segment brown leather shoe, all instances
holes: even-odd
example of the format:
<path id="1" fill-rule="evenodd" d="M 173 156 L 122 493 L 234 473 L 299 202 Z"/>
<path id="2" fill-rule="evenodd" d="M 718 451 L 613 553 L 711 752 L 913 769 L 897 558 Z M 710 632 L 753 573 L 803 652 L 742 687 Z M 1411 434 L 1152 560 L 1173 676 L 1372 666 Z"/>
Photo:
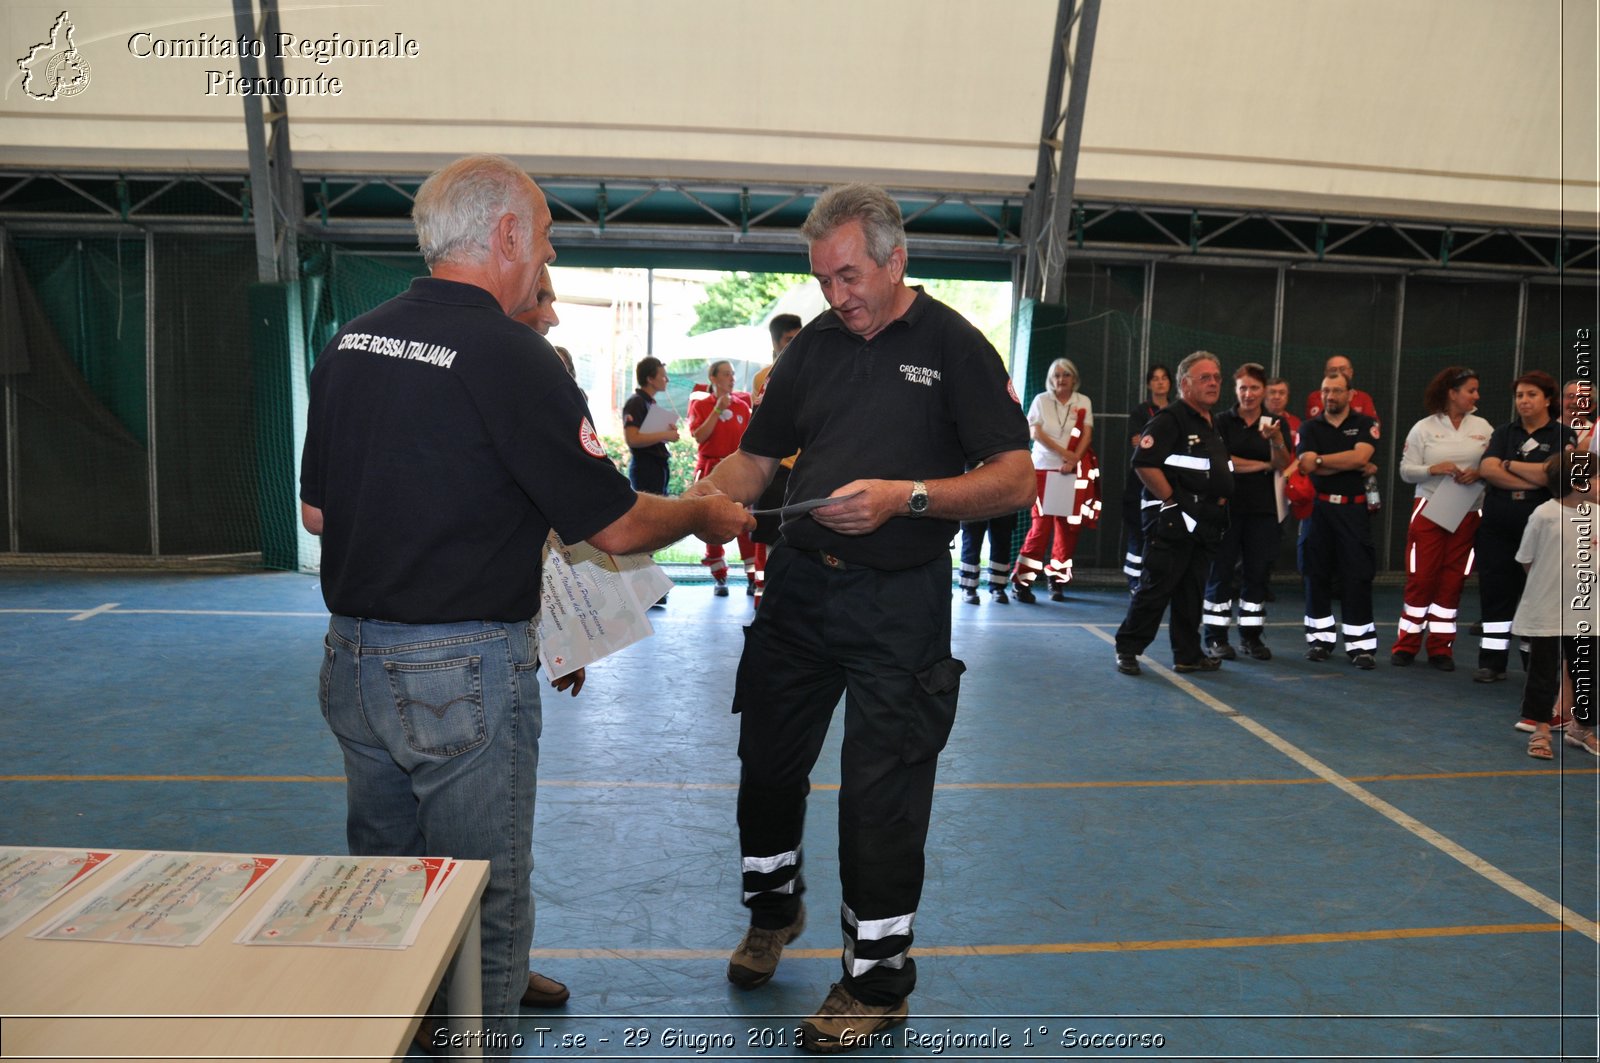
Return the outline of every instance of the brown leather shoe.
<path id="1" fill-rule="evenodd" d="M 540 1008 L 554 1008 L 563 1006 L 569 1000 L 570 992 L 566 985 L 531 970 L 528 977 L 528 987 L 521 999 L 522 1006 Z"/>

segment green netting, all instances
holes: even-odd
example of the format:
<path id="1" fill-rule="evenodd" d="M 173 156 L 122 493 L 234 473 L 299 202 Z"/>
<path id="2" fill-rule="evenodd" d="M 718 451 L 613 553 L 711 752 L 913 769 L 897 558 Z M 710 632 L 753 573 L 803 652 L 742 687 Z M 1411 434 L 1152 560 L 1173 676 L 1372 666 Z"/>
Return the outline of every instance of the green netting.
<path id="1" fill-rule="evenodd" d="M 265 553 L 271 565 L 294 553 L 280 541 L 294 494 L 291 444 L 304 401 L 289 361 L 300 371 L 341 324 L 403 290 L 424 268 L 419 255 L 365 251 L 307 240 L 300 245 L 302 280 L 257 303 L 277 316 L 270 328 L 251 318 L 256 275 L 253 243 L 242 235 L 160 235 L 149 242 L 131 237 L 19 237 L 6 246 L 3 267 L 6 466 L 11 548 L 22 552 L 199 555 Z M 1517 372 L 1518 316 L 1525 311 L 1521 368 L 1548 368 L 1559 380 L 1592 373 L 1597 311 L 1594 287 L 1530 282 L 1525 299 L 1515 283 L 1289 270 L 1285 275 L 1277 371 L 1289 379 L 1297 413 L 1332 353 L 1353 359 L 1357 385 L 1373 394 L 1385 424 L 1381 488 L 1387 503 L 1380 559 L 1391 571 L 1398 562 L 1410 489 L 1395 476 L 1399 443 L 1420 414 L 1420 394 L 1432 374 L 1447 365 L 1470 365 L 1483 378 L 1482 414 L 1496 425 L 1510 418 L 1510 382 Z M 1228 372 L 1247 359 L 1272 367 L 1278 274 L 1272 269 L 1165 263 L 1154 266 L 1074 261 L 1065 275 L 1066 308 L 1026 305 L 1015 339 L 1017 387 L 1025 405 L 1041 388 L 1050 359 L 1064 354 L 1079 364 L 1082 388 L 1094 402 L 1105 507 L 1099 529 L 1084 533 L 1077 556 L 1080 568 L 1119 569 L 1123 530 L 1119 502 L 1133 430 L 1128 414 L 1143 397 L 1143 371 L 1151 361 L 1174 365 L 1196 348 L 1215 352 Z M 674 477 L 686 484 L 693 444 L 674 447 Z"/>

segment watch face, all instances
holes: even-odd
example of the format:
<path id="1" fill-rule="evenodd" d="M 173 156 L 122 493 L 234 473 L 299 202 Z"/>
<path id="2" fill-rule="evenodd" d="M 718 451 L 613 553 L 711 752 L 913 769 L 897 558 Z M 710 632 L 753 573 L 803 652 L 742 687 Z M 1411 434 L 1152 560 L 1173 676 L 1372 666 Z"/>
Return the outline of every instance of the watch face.
<path id="1" fill-rule="evenodd" d="M 925 513 L 928 508 L 929 502 L 925 487 L 918 485 L 913 491 L 908 504 L 909 510 L 915 514 Z"/>

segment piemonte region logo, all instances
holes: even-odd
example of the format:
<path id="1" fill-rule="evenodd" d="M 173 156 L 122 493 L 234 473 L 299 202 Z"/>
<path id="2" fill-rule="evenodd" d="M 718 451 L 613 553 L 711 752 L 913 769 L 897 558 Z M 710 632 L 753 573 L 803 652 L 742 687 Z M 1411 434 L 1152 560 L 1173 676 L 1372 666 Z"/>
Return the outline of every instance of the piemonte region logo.
<path id="1" fill-rule="evenodd" d="M 66 10 L 56 18 L 47 41 L 34 46 L 16 62 L 23 74 L 22 89 L 27 96 L 35 100 L 52 101 L 78 95 L 88 87 L 91 73 L 89 64 L 77 48 L 73 39 L 75 28 Z"/>

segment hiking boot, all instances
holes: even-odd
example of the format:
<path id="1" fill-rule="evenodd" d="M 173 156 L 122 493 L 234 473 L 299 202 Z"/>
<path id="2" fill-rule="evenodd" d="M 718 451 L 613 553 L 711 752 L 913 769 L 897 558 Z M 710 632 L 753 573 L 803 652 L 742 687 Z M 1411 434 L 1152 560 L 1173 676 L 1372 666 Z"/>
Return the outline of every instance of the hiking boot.
<path id="1" fill-rule="evenodd" d="M 1050 595 L 1051 602 L 1064 602 L 1068 600 L 1065 591 L 1058 587 L 1052 589 Z"/>
<path id="2" fill-rule="evenodd" d="M 1456 666 L 1452 657 L 1447 655 L 1433 655 L 1429 657 L 1429 665 L 1439 671 L 1451 672 L 1455 670 Z"/>
<path id="3" fill-rule="evenodd" d="M 1009 600 L 1005 588 L 994 588 L 991 592 L 991 599 L 994 604 L 1009 604 Z"/>
<path id="4" fill-rule="evenodd" d="M 773 976 L 785 945 L 793 941 L 805 929 L 806 915 L 803 904 L 791 925 L 782 929 L 770 930 L 751 926 L 730 958 L 727 974 L 728 980 L 740 988 L 751 989 L 766 984 Z"/>
<path id="5" fill-rule="evenodd" d="M 978 593 L 975 589 L 967 589 L 962 592 L 962 599 L 966 604 L 977 605 L 980 601 Z"/>
<path id="6" fill-rule="evenodd" d="M 1266 646 L 1262 640 L 1246 638 L 1241 641 L 1242 650 L 1253 660 L 1263 661 L 1271 660 L 1272 654 L 1270 648 Z"/>
<path id="7" fill-rule="evenodd" d="M 1363 670 L 1373 670 L 1375 667 L 1375 658 L 1374 654 L 1366 652 L 1354 654 L 1351 658 L 1351 663 L 1357 668 Z"/>
<path id="8" fill-rule="evenodd" d="M 1208 642 L 1203 649 L 1207 657 L 1222 660 L 1237 660 L 1237 654 L 1231 644 L 1225 641 L 1218 642 Z"/>
<path id="9" fill-rule="evenodd" d="M 1032 590 L 1026 586 L 1018 585 L 1014 592 L 1015 599 L 1020 603 L 1029 604 L 1036 604 L 1037 599 Z"/>
<path id="10" fill-rule="evenodd" d="M 1472 677 L 1474 682 L 1486 684 L 1506 680 L 1506 672 L 1498 671 L 1490 667 L 1481 667 L 1476 669 Z"/>
<path id="11" fill-rule="evenodd" d="M 1415 659 L 1415 653 L 1401 650 L 1396 650 L 1391 653 L 1390 658 L 1390 665 L 1397 667 L 1407 667 L 1411 666 Z"/>
<path id="12" fill-rule="evenodd" d="M 887 1042 L 872 1035 L 905 1022 L 908 1015 L 908 1004 L 904 998 L 894 1005 L 877 1006 L 861 1002 L 840 984 L 835 983 L 818 1011 L 800 1024 L 800 1044 L 804 1050 L 819 1053 L 838 1053 Z"/>
<path id="13" fill-rule="evenodd" d="M 1307 650 L 1305 655 L 1306 659 L 1315 662 L 1326 662 L 1331 656 L 1331 650 L 1326 644 L 1319 642 L 1311 645 Z"/>

